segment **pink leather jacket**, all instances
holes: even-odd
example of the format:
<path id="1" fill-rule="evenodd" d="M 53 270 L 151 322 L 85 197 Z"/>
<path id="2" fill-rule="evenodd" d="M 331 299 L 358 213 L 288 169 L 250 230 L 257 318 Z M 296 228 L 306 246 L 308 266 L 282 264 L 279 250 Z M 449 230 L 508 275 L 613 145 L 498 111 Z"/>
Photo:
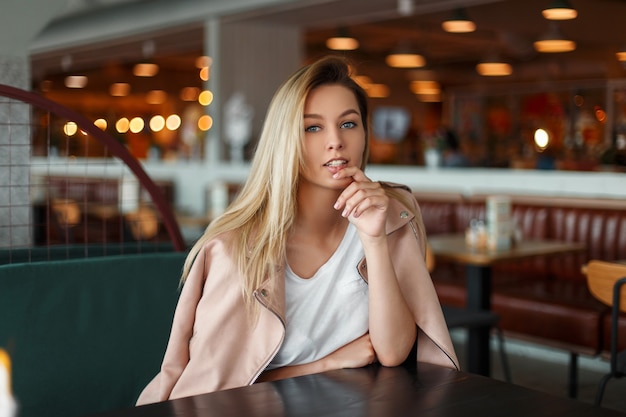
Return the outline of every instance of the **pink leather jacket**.
<path id="1" fill-rule="evenodd" d="M 280 280 L 272 287 L 268 281 L 254 292 L 255 301 L 262 305 L 257 321 L 252 320 L 242 300 L 242 291 L 237 269 L 229 253 L 228 244 L 233 234 L 228 233 L 206 243 L 198 255 L 182 290 L 175 313 L 170 337 L 160 372 L 141 393 L 136 405 L 156 402 L 252 384 L 270 362 L 281 346 L 285 331 L 284 281 Z M 417 360 L 441 365 L 458 370 L 458 362 L 434 287 L 424 261 L 425 243 L 417 233 L 416 221 L 410 211 L 397 200 L 391 198 L 387 226 L 389 243 L 397 278 L 418 326 L 418 339 Z M 358 267 L 366 281 L 368 276 L 364 259 Z M 410 192 L 406 191 L 408 201 L 412 201 L 419 213 L 417 202 Z"/>

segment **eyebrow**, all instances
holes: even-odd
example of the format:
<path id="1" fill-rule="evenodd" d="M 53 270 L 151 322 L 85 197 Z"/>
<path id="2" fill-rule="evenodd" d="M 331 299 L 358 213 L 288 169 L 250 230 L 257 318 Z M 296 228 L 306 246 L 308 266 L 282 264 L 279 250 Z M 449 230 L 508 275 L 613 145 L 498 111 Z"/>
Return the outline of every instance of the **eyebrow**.
<path id="1" fill-rule="evenodd" d="M 353 114 L 360 115 L 358 111 L 354 109 L 348 109 L 339 115 L 339 117 L 344 117 L 350 114 Z M 324 117 L 318 114 L 304 114 L 303 117 L 306 118 L 314 118 L 321 119 Z"/>

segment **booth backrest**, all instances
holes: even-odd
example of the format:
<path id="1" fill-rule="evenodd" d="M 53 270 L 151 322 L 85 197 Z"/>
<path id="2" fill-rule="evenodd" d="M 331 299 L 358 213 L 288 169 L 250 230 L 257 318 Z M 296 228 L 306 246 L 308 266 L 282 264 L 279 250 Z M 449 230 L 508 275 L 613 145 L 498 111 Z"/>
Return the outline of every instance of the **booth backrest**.
<path id="1" fill-rule="evenodd" d="M 140 391 L 159 370 L 171 327 L 171 321 L 179 293 L 179 279 L 186 253 L 171 252 L 16 264 L 0 265 L 0 345 L 10 353 L 13 366 L 13 390 L 20 407 L 19 417 L 73 417 L 133 405 Z"/>
<path id="2" fill-rule="evenodd" d="M 591 259 L 611 260 L 626 259 L 626 202 L 611 199 L 560 198 L 541 196 L 511 196 L 513 220 L 521 230 L 524 239 L 549 239 L 584 243 L 587 250 L 580 253 L 555 257 L 548 262 L 541 258 L 515 263 L 514 267 L 519 271 L 525 269 L 536 274 L 557 278 L 585 281 L 585 277 L 581 272 L 581 266 Z M 469 225 L 472 219 L 484 219 L 486 195 L 466 196 L 452 193 L 416 192 L 416 196 L 420 205 L 424 222 L 428 235 L 444 233 L 463 233 Z M 510 264 L 497 267 L 508 268 Z"/>
<path id="3" fill-rule="evenodd" d="M 38 246 L 18 248 L 6 248 L 0 249 L 0 264 L 23 263 L 46 261 L 74 259 L 121 255 L 150 254 L 160 252 L 173 252 L 175 249 L 173 243 L 169 242 L 149 242 L 135 241 L 137 242 L 113 243 L 98 243 L 86 244 Z"/>

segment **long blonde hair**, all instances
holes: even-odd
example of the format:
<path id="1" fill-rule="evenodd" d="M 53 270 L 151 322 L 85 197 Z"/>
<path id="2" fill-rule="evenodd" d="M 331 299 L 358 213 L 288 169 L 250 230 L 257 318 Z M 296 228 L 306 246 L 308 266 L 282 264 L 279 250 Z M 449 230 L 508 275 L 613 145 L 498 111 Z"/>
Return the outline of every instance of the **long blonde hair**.
<path id="1" fill-rule="evenodd" d="M 217 235 L 235 230 L 232 251 L 243 282 L 244 299 L 249 302 L 254 291 L 267 279 L 275 280 L 277 270 L 285 264 L 287 236 L 294 222 L 297 208 L 296 199 L 301 169 L 303 165 L 303 151 L 304 127 L 303 118 L 305 102 L 310 91 L 322 85 L 337 84 L 348 88 L 355 94 L 365 131 L 365 149 L 362 161 L 363 169 L 367 160 L 369 139 L 367 95 L 350 76 L 348 63 L 342 58 L 331 56 L 321 59 L 297 71 L 280 86 L 270 103 L 259 141 L 251 165 L 249 176 L 236 198 L 223 214 L 212 222 L 190 251 L 184 266 L 182 281 L 188 276 L 192 263 L 204 244 Z"/>

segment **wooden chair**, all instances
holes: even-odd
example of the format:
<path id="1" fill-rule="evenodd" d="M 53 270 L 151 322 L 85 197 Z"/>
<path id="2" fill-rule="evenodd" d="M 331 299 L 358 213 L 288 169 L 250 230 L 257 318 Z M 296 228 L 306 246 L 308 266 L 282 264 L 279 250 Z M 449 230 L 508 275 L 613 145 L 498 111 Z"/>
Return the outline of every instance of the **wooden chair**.
<path id="1" fill-rule="evenodd" d="M 602 377 L 599 383 L 596 394 L 595 403 L 598 407 L 601 403 L 607 382 L 612 378 L 620 378 L 626 375 L 626 349 L 618 353 L 618 321 L 620 312 L 626 312 L 626 290 L 622 292 L 622 287 L 626 282 L 626 264 L 622 264 L 595 260 L 591 260 L 586 267 L 587 283 L 590 291 L 594 297 L 611 308 L 610 370 L 607 374 Z"/>

